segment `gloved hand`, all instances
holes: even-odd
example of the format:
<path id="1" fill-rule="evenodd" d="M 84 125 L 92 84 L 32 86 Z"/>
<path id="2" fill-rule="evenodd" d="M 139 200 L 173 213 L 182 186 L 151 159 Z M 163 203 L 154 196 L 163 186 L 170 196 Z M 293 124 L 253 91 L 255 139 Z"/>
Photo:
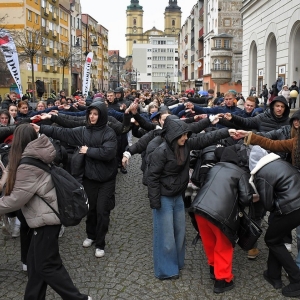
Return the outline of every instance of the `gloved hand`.
<path id="1" fill-rule="evenodd" d="M 3 185 L 4 186 L 7 180 L 8 174 L 8 167 L 5 167 L 0 159 L 0 167 L 2 171 L 2 176 L 0 180 L 0 191 L 4 190 L 3 189 Z"/>

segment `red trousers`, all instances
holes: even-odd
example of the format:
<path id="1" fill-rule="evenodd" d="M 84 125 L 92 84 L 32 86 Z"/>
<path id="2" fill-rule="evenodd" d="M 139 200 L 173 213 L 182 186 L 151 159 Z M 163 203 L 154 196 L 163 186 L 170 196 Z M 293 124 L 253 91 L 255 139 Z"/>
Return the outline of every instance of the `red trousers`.
<path id="1" fill-rule="evenodd" d="M 224 280 L 229 283 L 233 278 L 232 270 L 233 250 L 234 250 L 232 244 L 229 240 L 219 228 L 203 217 L 196 214 L 195 215 L 198 227 L 203 244 L 204 250 L 206 254 L 208 260 L 208 264 L 214 267 L 214 274 L 216 279 L 220 280 Z"/>

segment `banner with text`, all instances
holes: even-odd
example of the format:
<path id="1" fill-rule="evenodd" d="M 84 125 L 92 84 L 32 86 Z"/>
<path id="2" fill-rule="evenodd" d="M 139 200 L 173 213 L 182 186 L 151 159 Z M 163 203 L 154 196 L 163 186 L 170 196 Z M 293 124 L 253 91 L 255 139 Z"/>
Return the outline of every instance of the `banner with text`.
<path id="1" fill-rule="evenodd" d="M 5 60 L 7 64 L 8 69 L 10 70 L 11 74 L 14 79 L 19 91 L 20 97 L 22 97 L 23 96 L 22 89 L 20 71 L 18 56 L 15 44 L 11 35 L 8 31 L 1 29 L 0 32 L 0 48 L 5 58 Z"/>
<path id="2" fill-rule="evenodd" d="M 84 68 L 84 76 L 82 79 L 82 94 L 85 96 L 87 96 L 89 91 L 91 78 L 90 76 L 91 70 L 91 66 L 93 59 L 93 52 L 89 52 L 86 58 L 86 60 Z"/>

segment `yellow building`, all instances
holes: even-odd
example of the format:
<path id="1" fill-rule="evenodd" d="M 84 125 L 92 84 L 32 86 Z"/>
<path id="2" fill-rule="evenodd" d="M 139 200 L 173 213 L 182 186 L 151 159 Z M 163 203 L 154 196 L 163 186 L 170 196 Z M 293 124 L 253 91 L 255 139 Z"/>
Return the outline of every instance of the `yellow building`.
<path id="1" fill-rule="evenodd" d="M 33 59 L 34 80 L 32 80 L 32 70 L 30 58 L 20 61 L 20 67 L 23 92 L 33 89 L 32 85 L 32 81 L 41 80 L 45 85 L 45 92 L 42 99 L 47 99 L 50 95 L 51 91 L 58 93 L 62 88 L 62 69 L 58 62 L 60 57 L 61 51 L 69 51 L 70 17 L 69 6 L 69 0 L 0 0 L 0 9 L 5 9 L 7 16 L 2 25 L 6 29 L 14 31 L 18 31 L 25 30 L 29 36 L 36 37 L 36 44 L 41 45 Z M 70 68 L 65 68 L 65 86 L 67 95 L 70 91 L 69 83 L 71 82 L 70 72 Z M 1 95 L 9 90 L 4 91 L 0 90 Z M 21 51 L 19 47 L 17 51 Z"/>
<path id="2" fill-rule="evenodd" d="M 154 27 L 151 29 L 144 32 L 143 29 L 143 7 L 139 4 L 139 0 L 131 0 L 131 4 L 127 8 L 126 12 L 127 16 L 126 40 L 127 46 L 127 57 L 131 57 L 133 44 L 138 43 L 142 43 L 147 44 L 149 41 L 149 37 L 154 35 L 158 36 L 177 37 L 181 29 L 181 8 L 177 4 L 177 0 L 169 0 L 169 4 L 166 8 L 164 14 L 164 30 L 159 30 Z"/>

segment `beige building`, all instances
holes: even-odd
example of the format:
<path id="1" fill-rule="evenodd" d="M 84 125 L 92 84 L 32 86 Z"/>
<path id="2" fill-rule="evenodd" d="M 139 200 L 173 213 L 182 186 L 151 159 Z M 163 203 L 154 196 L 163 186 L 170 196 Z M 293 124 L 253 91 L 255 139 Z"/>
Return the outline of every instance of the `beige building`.
<path id="1" fill-rule="evenodd" d="M 143 7 L 139 4 L 139 0 L 132 0 L 126 11 L 127 17 L 126 37 L 127 51 L 127 57 L 132 57 L 132 49 L 134 44 L 145 44 L 149 43 L 149 38 L 154 36 L 158 36 L 177 37 L 181 27 L 181 8 L 177 4 L 177 0 L 169 0 L 169 4 L 166 8 L 164 14 L 164 30 L 159 30 L 154 27 L 151 29 L 144 32 L 143 23 Z"/>

